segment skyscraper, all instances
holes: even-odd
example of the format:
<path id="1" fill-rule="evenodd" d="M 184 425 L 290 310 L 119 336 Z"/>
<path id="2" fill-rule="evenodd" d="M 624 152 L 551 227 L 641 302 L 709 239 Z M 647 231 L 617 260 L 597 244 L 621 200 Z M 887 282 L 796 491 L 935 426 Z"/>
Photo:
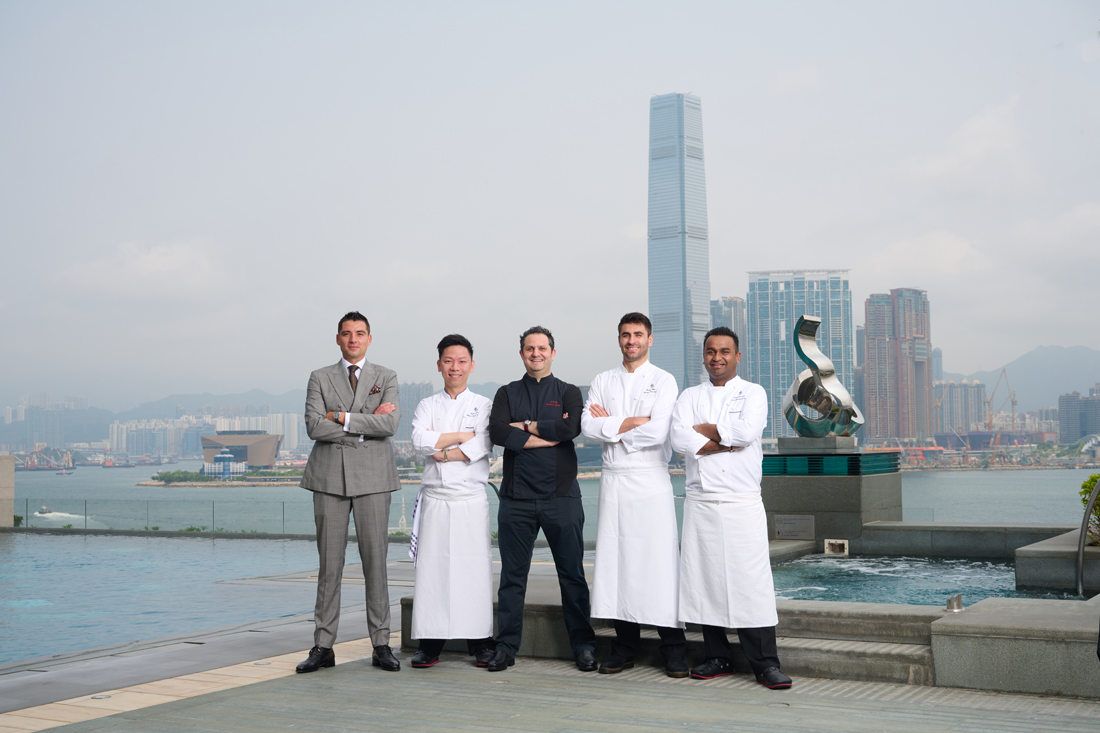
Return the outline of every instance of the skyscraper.
<path id="1" fill-rule="evenodd" d="M 792 334 L 800 315 L 812 315 L 823 319 L 816 338 L 819 348 L 833 363 L 837 376 L 848 391 L 853 393 L 853 338 L 852 307 L 847 270 L 783 270 L 750 272 L 746 332 L 742 345 L 742 368 L 748 380 L 764 386 L 769 398 L 769 421 L 763 437 L 769 438 L 793 436 L 794 432 L 782 417 L 781 401 L 797 374 L 807 368 L 794 351 Z"/>
<path id="2" fill-rule="evenodd" d="M 676 93 L 651 98 L 650 121 L 648 220 L 648 260 L 649 314 L 653 325 L 654 341 L 650 354 L 651 362 L 674 375 L 680 390 L 698 384 L 705 378 L 702 362 L 703 338 L 711 325 L 708 233 L 701 106 L 698 97 Z"/>
<path id="3" fill-rule="evenodd" d="M 889 294 L 873 294 L 866 302 L 866 322 L 867 356 L 865 381 L 867 397 L 867 439 L 874 440 L 897 438 L 906 442 L 931 438 L 935 431 L 932 368 L 932 349 L 930 339 L 930 305 L 925 291 L 912 288 L 892 289 Z"/>
<path id="4" fill-rule="evenodd" d="M 730 328 L 738 335 L 739 339 L 744 337 L 747 317 L 746 302 L 743 298 L 726 296 L 711 301 L 711 327 L 724 326 Z"/>

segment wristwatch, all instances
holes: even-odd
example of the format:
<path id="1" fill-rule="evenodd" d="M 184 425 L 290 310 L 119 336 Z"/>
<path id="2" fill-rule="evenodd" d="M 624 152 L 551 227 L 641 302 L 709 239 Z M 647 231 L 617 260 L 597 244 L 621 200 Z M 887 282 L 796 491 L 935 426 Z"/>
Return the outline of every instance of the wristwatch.
<path id="1" fill-rule="evenodd" d="M 524 421 L 524 431 L 530 433 L 529 425 L 530 426 L 532 422 L 530 419 Z"/>
<path id="2" fill-rule="evenodd" d="M 344 413 L 342 411 L 338 411 L 334 414 L 334 418 L 336 418 L 336 422 L 340 424 L 344 423 L 343 422 Z"/>
<path id="3" fill-rule="evenodd" d="M 448 449 L 444 448 L 442 452 L 443 454 L 443 462 L 449 462 L 448 453 Z"/>

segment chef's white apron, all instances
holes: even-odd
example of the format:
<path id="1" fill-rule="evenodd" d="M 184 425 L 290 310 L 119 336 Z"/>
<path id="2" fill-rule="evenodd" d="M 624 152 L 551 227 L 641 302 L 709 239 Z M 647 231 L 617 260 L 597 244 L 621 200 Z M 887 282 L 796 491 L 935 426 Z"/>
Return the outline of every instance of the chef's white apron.
<path id="1" fill-rule="evenodd" d="M 591 608 L 592 618 L 615 619 L 666 627 L 683 627 L 678 618 L 679 558 L 675 505 L 667 464 L 650 463 L 636 465 L 603 467 L 600 483 L 595 564 Z"/>
<path id="2" fill-rule="evenodd" d="M 688 490 L 684 512 L 679 599 L 679 616 L 681 621 L 730 628 L 750 628 L 774 626 L 778 621 L 770 562 L 765 509 L 758 493 L 705 494 Z"/>
<path id="3" fill-rule="evenodd" d="M 414 639 L 479 639 L 491 637 L 493 629 L 493 607 L 489 509 L 484 487 L 478 490 L 459 492 L 449 489 L 424 489 L 421 504 L 411 633 Z"/>

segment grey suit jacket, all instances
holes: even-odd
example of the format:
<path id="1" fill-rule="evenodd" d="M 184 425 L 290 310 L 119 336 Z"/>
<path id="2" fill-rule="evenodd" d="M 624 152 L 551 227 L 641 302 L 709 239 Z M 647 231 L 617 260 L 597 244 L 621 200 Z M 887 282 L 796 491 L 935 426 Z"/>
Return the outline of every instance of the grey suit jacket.
<path id="1" fill-rule="evenodd" d="M 366 361 L 361 370 L 357 387 L 353 394 L 347 374 L 340 362 L 313 372 L 308 383 L 304 417 L 308 436 L 315 441 L 300 486 L 312 491 L 347 496 L 397 491 L 400 487 L 390 437 L 396 432 L 400 418 L 399 408 L 387 415 L 373 415 L 373 411 L 384 402 L 399 406 L 397 377 L 394 371 Z M 350 412 L 348 432 L 324 415 L 333 410 Z"/>

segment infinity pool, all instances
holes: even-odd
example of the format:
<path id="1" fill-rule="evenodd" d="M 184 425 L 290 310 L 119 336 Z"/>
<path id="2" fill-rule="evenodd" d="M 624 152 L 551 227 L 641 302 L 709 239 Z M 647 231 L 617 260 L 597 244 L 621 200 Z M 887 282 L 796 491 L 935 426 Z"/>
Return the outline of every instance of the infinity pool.
<path id="1" fill-rule="evenodd" d="M 291 615 L 313 610 L 315 591 L 314 584 L 280 583 L 277 587 L 223 583 L 219 581 L 317 568 L 317 547 L 310 541 L 278 540 L 51 535 L 0 533 L 0 663 Z M 389 553 L 395 557 L 407 554 L 407 545 L 393 544 Z M 351 545 L 346 559 L 350 563 L 359 562 L 357 550 Z M 347 603 L 362 602 L 354 593 L 344 596 Z"/>
<path id="2" fill-rule="evenodd" d="M 1077 599 L 1077 595 L 1067 594 L 1017 591 L 1015 587 L 1015 570 L 1012 562 L 980 560 L 873 556 L 848 557 L 817 555 L 809 555 L 774 565 L 773 572 L 777 598 L 792 600 L 842 601 L 943 606 L 949 597 L 962 593 L 964 606 L 989 597 L 1000 597 Z"/>

